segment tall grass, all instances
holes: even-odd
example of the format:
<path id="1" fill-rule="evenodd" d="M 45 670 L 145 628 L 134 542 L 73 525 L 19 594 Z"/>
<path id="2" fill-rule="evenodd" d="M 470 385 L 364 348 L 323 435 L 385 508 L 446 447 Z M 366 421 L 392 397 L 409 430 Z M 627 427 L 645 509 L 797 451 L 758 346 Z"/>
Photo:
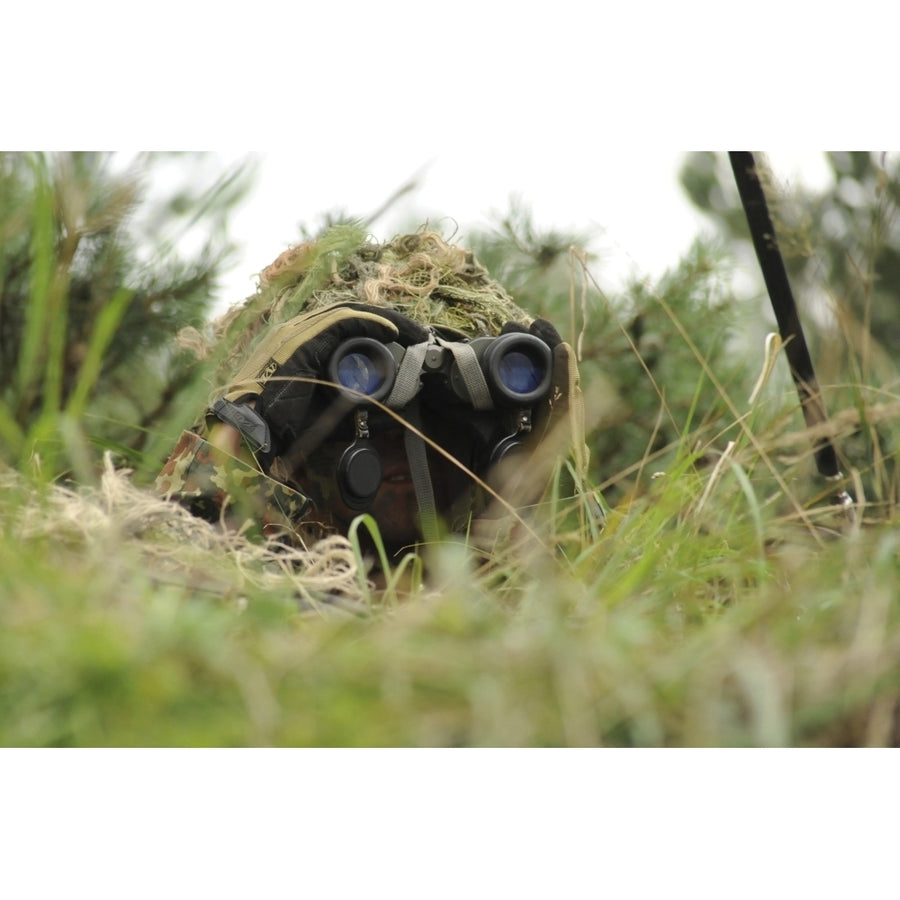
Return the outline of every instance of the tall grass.
<path id="1" fill-rule="evenodd" d="M 125 287 L 116 291 L 97 317 L 80 365 L 73 389 L 64 400 L 63 383 L 67 345 L 69 280 L 79 239 L 78 231 L 70 226 L 58 241 L 54 193 L 46 159 L 34 157 L 34 187 L 30 215 L 32 226 L 30 288 L 25 312 L 18 366 L 13 384 L 0 394 L 0 431 L 5 443 L 3 458 L 21 468 L 39 460 L 45 475 L 52 478 L 73 464 L 82 478 L 91 476 L 84 448 L 84 436 L 80 427 L 91 394 L 97 386 L 104 356 L 126 311 L 132 295 Z M 34 397 L 42 398 L 38 416 L 30 417 L 28 411 Z"/>
<path id="2" fill-rule="evenodd" d="M 817 483 L 811 466 L 811 435 L 800 432 L 797 409 L 776 384 L 763 385 L 752 402 L 722 383 L 663 294 L 658 295 L 694 361 L 697 392 L 685 415 L 665 410 L 665 385 L 660 386 L 660 415 L 671 415 L 676 439 L 660 450 L 647 434 L 647 451 L 627 473 L 628 488 L 611 507 L 601 491 L 602 523 L 562 467 L 526 538 L 488 552 L 460 536 L 437 543 L 393 565 L 377 588 L 369 579 L 359 535 L 378 532 L 374 522 L 362 518 L 348 537 L 304 558 L 225 534 L 148 495 L 108 462 L 101 478 L 66 487 L 52 483 L 57 473 L 90 470 L 83 415 L 103 354 L 129 297 L 120 292 L 98 320 L 74 390 L 61 410 L 49 400 L 39 420 L 22 429 L 9 405 L 0 405 L 0 427 L 6 446 L 0 523 L 0 744 L 19 746 L 774 746 L 897 745 L 900 735 L 900 587 L 894 463 L 889 449 L 847 475 L 858 502 L 849 512 L 831 504 L 834 486 Z M 63 290 L 59 257 L 36 236 L 32 303 L 17 390 L 40 383 L 47 397 L 55 396 Z M 838 441 L 897 416 L 895 400 L 854 387 L 855 407 L 834 415 Z M 713 384 L 722 408 L 714 417 L 699 407 L 700 383 Z M 864 480 L 880 485 L 877 506 L 859 492 Z"/>

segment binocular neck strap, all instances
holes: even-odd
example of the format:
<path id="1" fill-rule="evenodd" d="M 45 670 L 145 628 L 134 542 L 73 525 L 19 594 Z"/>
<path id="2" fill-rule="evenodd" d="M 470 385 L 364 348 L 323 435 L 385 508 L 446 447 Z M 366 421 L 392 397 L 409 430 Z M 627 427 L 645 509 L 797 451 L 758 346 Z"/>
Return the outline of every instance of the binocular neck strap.
<path id="1" fill-rule="evenodd" d="M 420 525 L 423 540 L 427 543 L 436 541 L 439 536 L 438 531 L 436 505 L 427 458 L 425 442 L 419 434 L 408 428 L 404 432 L 404 444 L 419 511 Z M 406 409 L 406 418 L 411 425 L 420 432 L 422 425 L 417 403 L 411 402 Z"/>
<path id="2" fill-rule="evenodd" d="M 480 411 L 493 409 L 494 405 L 487 382 L 482 371 L 481 366 L 471 345 L 467 343 L 447 341 L 437 337 L 438 343 L 452 353 L 474 409 Z"/>
<path id="3" fill-rule="evenodd" d="M 391 409 L 403 409 L 409 404 L 418 392 L 421 384 L 420 377 L 428 346 L 428 341 L 406 347 L 404 356 L 398 369 L 393 387 L 389 395 L 383 403 Z"/>

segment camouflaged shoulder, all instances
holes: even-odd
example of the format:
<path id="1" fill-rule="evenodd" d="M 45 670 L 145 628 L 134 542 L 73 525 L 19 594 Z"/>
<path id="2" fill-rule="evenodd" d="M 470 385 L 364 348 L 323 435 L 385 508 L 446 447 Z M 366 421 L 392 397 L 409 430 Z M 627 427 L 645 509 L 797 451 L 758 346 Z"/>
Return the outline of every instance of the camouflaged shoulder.
<path id="1" fill-rule="evenodd" d="M 244 528 L 249 520 L 251 527 L 256 526 L 267 536 L 294 530 L 311 505 L 311 500 L 301 493 L 267 476 L 247 463 L 214 446 L 195 432 L 184 431 L 156 480 L 156 491 L 167 498 L 177 501 L 195 515 L 213 523 L 222 522 L 230 527 Z"/>

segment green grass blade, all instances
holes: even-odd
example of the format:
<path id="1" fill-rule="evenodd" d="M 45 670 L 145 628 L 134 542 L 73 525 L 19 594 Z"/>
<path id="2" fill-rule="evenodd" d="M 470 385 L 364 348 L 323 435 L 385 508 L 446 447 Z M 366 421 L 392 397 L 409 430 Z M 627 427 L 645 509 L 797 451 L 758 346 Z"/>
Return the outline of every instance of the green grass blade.
<path id="1" fill-rule="evenodd" d="M 4 452 L 0 455 L 6 458 L 10 463 L 19 458 L 25 443 L 25 435 L 12 413 L 4 403 L 0 400 L 0 438 L 4 446 Z"/>
<path id="2" fill-rule="evenodd" d="M 746 473 L 741 465 L 733 459 L 729 461 L 733 473 L 747 501 L 754 525 L 758 549 L 761 557 L 764 553 L 764 544 L 765 538 L 761 508 L 752 485 Z"/>
<path id="3" fill-rule="evenodd" d="M 16 417 L 20 424 L 25 422 L 30 404 L 36 392 L 38 373 L 41 366 L 41 351 L 46 341 L 50 293 L 54 260 L 55 227 L 52 190 L 45 167 L 40 162 L 35 165 L 36 182 L 33 203 L 33 226 L 31 248 L 30 290 L 15 385 L 16 407 Z"/>
<path id="4" fill-rule="evenodd" d="M 133 292 L 124 287 L 118 289 L 111 299 L 101 310 L 94 327 L 84 361 L 79 370 L 78 379 L 66 406 L 67 415 L 74 418 L 81 418 L 90 395 L 96 384 L 103 366 L 104 355 L 111 343 L 133 296 Z"/>

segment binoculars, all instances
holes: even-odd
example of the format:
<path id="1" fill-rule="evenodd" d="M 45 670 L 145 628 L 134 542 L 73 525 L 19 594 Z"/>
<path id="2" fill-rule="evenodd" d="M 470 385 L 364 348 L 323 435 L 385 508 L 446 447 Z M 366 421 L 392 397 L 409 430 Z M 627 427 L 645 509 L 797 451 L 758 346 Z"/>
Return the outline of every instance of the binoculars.
<path id="1" fill-rule="evenodd" d="M 367 337 L 349 338 L 336 348 L 329 360 L 328 377 L 345 399 L 357 407 L 357 436 L 339 459 L 337 477 L 342 498 L 350 509 L 366 509 L 380 487 L 382 471 L 379 457 L 369 440 L 366 407 L 372 401 L 384 401 L 387 406 L 403 409 L 422 386 L 433 392 L 433 400 L 468 403 L 493 419 L 490 428 L 492 435 L 512 415 L 517 421 L 514 431 L 501 439 L 491 438 L 490 464 L 495 463 L 522 447 L 530 425 L 530 407 L 548 395 L 552 379 L 552 352 L 546 343 L 530 333 L 514 332 L 494 337 L 479 337 L 470 341 L 454 342 L 436 339 L 414 350 L 392 342 L 386 344 Z M 404 370 L 401 390 L 391 396 L 402 366 Z"/>
<path id="2" fill-rule="evenodd" d="M 513 332 L 495 337 L 479 337 L 462 343 L 471 348 L 496 408 L 528 407 L 546 397 L 550 389 L 552 377 L 552 357 L 550 347 L 535 335 L 522 332 Z M 392 342 L 385 344 L 371 338 L 359 337 L 346 340 L 336 348 L 329 361 L 328 374 L 331 381 L 345 390 L 345 396 L 357 404 L 384 400 L 391 392 L 408 349 Z M 419 374 L 446 388 L 449 396 L 461 402 L 473 402 L 472 392 L 450 341 L 427 345 Z"/>

